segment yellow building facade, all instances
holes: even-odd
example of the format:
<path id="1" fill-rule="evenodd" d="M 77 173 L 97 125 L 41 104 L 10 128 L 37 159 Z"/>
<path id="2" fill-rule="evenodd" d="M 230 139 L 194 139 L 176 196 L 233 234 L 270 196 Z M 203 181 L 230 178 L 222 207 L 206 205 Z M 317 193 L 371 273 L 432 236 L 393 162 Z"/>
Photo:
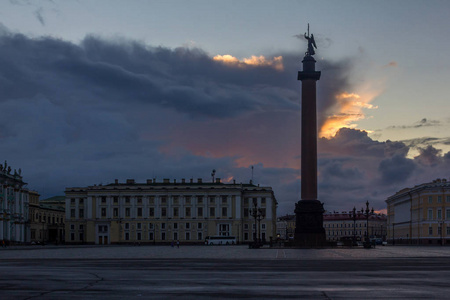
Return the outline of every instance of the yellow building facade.
<path id="1" fill-rule="evenodd" d="M 47 200 L 40 201 L 40 195 L 35 191 L 29 191 L 29 228 L 30 232 L 29 236 L 30 238 L 28 242 L 33 244 L 50 243 L 58 244 L 63 243 L 65 238 L 64 231 L 65 227 L 64 223 L 65 215 L 64 203 L 47 203 Z"/>
<path id="2" fill-rule="evenodd" d="M 257 186 L 253 184 L 223 183 L 218 178 L 213 182 L 204 182 L 200 179 L 187 181 L 183 179 L 179 182 L 165 179 L 161 183 L 151 179 L 144 183 L 138 183 L 130 179 L 123 183 L 116 182 L 111 184 L 66 188 L 66 243 L 107 244 L 153 244 L 170 243 L 178 240 L 183 243 L 203 244 L 207 236 L 235 236 L 238 243 L 252 242 L 256 235 L 262 240 L 274 239 L 276 232 L 276 211 L 277 203 L 272 188 Z M 251 215 L 255 205 L 264 215 L 263 219 L 257 222 Z"/>
<path id="3" fill-rule="evenodd" d="M 388 221 L 388 242 L 398 244 L 446 244 L 450 243 L 450 182 L 445 179 L 437 179 L 431 182 L 418 185 L 412 188 L 406 188 L 389 197 L 386 201 L 387 205 Z"/>

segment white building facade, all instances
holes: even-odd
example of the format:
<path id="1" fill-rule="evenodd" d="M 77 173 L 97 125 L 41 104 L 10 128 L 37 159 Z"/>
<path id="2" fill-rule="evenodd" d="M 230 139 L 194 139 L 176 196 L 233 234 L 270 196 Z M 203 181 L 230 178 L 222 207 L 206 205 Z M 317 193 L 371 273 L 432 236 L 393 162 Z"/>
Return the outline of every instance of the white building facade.
<path id="1" fill-rule="evenodd" d="M 23 187 L 27 184 L 22 180 L 21 171 L 17 172 L 16 170 L 12 171 L 11 167 L 7 165 L 6 160 L 4 165 L 0 164 L 0 241 L 5 241 L 6 244 L 19 244 L 26 243 L 29 239 L 29 229 L 27 228 L 28 218 L 28 191 Z"/>
<path id="2" fill-rule="evenodd" d="M 204 243 L 206 236 L 235 236 L 238 243 L 252 242 L 255 236 L 267 241 L 276 236 L 276 212 L 277 202 L 271 187 L 261 187 L 253 184 L 223 183 L 218 178 L 213 182 L 204 182 L 200 179 L 187 181 L 183 179 L 179 182 L 165 179 L 161 183 L 151 179 L 144 183 L 138 183 L 130 179 L 120 184 L 117 179 L 113 184 L 95 186 L 66 188 L 66 243 L 108 244 L 123 243 L 169 243 L 178 240 L 183 243 Z M 263 219 L 256 222 L 251 213 L 255 205 L 264 215 Z"/>

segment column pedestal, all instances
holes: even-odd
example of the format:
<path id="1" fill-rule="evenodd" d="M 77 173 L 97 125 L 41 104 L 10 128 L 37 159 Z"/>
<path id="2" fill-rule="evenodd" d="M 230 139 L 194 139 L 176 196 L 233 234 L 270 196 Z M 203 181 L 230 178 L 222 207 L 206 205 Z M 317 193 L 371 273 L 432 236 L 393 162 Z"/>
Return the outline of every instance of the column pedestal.
<path id="1" fill-rule="evenodd" d="M 303 200 L 297 201 L 295 210 L 296 218 L 296 227 L 294 240 L 297 247 L 324 247 L 326 244 L 326 239 L 325 230 L 323 227 L 323 211 L 324 213 L 323 204 L 317 200 Z"/>

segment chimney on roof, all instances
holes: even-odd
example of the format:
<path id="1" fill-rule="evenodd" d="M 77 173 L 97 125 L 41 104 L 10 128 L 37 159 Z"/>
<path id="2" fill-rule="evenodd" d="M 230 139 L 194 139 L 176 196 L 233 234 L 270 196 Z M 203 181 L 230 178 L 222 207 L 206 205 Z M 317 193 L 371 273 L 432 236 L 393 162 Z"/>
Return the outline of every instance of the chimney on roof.
<path id="1" fill-rule="evenodd" d="M 118 184 L 118 179 L 115 179 L 115 184 Z"/>
<path id="2" fill-rule="evenodd" d="M 181 182 L 183 183 L 181 184 L 185 184 L 185 179 L 183 177 Z"/>
<path id="3" fill-rule="evenodd" d="M 151 179 L 147 179 L 147 184 L 152 184 L 153 182 L 153 180 Z"/>
<path id="4" fill-rule="evenodd" d="M 221 183 L 221 178 L 216 178 L 216 183 Z"/>
<path id="5" fill-rule="evenodd" d="M 233 179 L 233 184 L 236 184 L 236 181 L 237 180 Z"/>
<path id="6" fill-rule="evenodd" d="M 174 179 L 174 183 L 176 183 L 176 179 Z"/>
<path id="7" fill-rule="evenodd" d="M 202 183 L 202 178 L 198 178 L 198 182 L 197 180 L 198 183 Z"/>
<path id="8" fill-rule="evenodd" d="M 167 184 L 170 183 L 170 179 L 163 179 L 163 183 Z"/>
<path id="9" fill-rule="evenodd" d="M 135 180 L 133 179 L 127 179 L 126 182 L 128 184 L 134 184 L 135 182 Z"/>
<path id="10" fill-rule="evenodd" d="M 193 182 L 193 178 L 191 178 L 190 181 L 191 185 Z"/>

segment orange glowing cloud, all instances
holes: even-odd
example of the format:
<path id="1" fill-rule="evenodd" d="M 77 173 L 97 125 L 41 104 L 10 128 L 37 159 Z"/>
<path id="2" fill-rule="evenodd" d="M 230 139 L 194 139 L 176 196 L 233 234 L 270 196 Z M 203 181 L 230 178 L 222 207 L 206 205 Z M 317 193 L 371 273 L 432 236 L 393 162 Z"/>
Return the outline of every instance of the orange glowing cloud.
<path id="1" fill-rule="evenodd" d="M 235 178 L 232 176 L 230 176 L 221 180 L 223 181 L 221 182 L 228 183 L 233 182 L 231 181 Z"/>
<path id="2" fill-rule="evenodd" d="M 380 210 L 375 210 L 374 212 L 377 214 L 382 214 L 387 215 L 387 209 L 382 209 Z"/>
<path id="3" fill-rule="evenodd" d="M 216 55 L 213 60 L 221 62 L 228 65 L 239 67 L 243 67 L 252 66 L 256 67 L 261 66 L 267 66 L 272 67 L 277 70 L 281 71 L 284 69 L 282 56 L 275 57 L 272 59 L 268 59 L 263 56 L 255 56 L 253 55 L 249 58 L 243 58 L 241 61 L 237 58 L 230 55 Z"/>
<path id="4" fill-rule="evenodd" d="M 379 107 L 369 103 L 380 93 L 378 92 L 373 92 L 365 91 L 361 93 L 350 93 L 344 92 L 335 96 L 336 104 L 331 108 L 335 112 L 328 116 L 325 121 L 320 130 L 319 136 L 321 137 L 330 138 L 334 136 L 339 129 L 344 127 L 351 128 L 356 128 L 357 126 L 356 121 L 366 118 L 364 111 L 364 109 L 376 109 Z"/>

